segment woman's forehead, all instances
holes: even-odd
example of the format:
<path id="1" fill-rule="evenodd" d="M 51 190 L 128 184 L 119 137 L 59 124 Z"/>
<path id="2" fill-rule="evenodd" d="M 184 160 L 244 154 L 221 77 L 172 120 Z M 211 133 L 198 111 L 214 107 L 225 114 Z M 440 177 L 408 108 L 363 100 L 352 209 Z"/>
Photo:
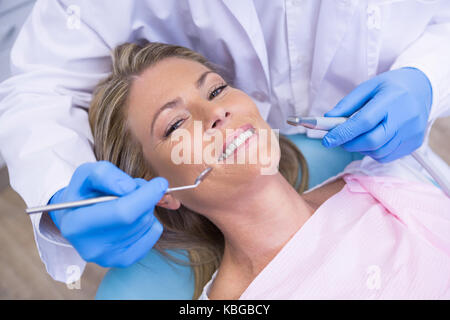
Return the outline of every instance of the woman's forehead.
<path id="1" fill-rule="evenodd" d="M 130 95 L 130 100 L 145 100 L 148 107 L 148 104 L 156 105 L 164 103 L 164 100 L 175 98 L 178 92 L 184 86 L 194 85 L 199 75 L 208 70 L 207 67 L 195 61 L 184 59 L 171 57 L 163 60 L 148 68 L 139 76 L 132 83 Z"/>
<path id="2" fill-rule="evenodd" d="M 176 79 L 193 77 L 197 74 L 209 70 L 206 66 L 198 62 L 191 60 L 183 58 L 174 57 L 170 57 L 162 60 L 153 65 L 148 68 L 138 77 L 141 82 L 145 82 L 145 80 L 153 80 L 157 79 L 158 81 L 166 79 Z"/>

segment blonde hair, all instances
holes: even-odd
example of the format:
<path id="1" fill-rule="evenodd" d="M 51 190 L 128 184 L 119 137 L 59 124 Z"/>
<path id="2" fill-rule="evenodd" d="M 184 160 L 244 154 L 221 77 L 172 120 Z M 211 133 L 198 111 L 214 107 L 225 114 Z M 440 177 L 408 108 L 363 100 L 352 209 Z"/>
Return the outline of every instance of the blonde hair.
<path id="1" fill-rule="evenodd" d="M 134 78 L 139 75 L 149 67 L 166 58 L 175 57 L 192 60 L 202 64 L 208 68 L 222 74 L 221 70 L 199 54 L 187 48 L 163 43 L 151 43 L 145 40 L 142 44 L 125 43 L 115 48 L 112 55 L 113 61 L 111 74 L 97 85 L 94 91 L 89 111 L 89 120 L 94 140 L 94 150 L 97 160 L 107 160 L 134 178 L 152 179 L 157 175 L 143 156 L 142 147 L 131 133 L 127 125 L 127 101 L 132 83 Z M 224 239 L 220 230 L 205 217 L 182 206 L 177 210 L 170 210 L 157 206 L 154 214 L 164 227 L 162 235 L 154 247 L 161 254 L 175 262 L 183 264 L 184 262 L 170 255 L 166 250 L 186 250 L 189 257 L 189 264 L 193 270 L 195 281 L 194 299 L 198 298 L 204 286 L 209 280 L 214 272 L 219 266 L 224 251 Z M 279 171 L 300 194 L 307 188 L 308 180 L 308 171 L 305 159 L 294 143 L 280 134 L 280 146 L 281 156 L 279 166 Z M 299 184 L 298 179 L 300 169 L 302 174 Z"/>

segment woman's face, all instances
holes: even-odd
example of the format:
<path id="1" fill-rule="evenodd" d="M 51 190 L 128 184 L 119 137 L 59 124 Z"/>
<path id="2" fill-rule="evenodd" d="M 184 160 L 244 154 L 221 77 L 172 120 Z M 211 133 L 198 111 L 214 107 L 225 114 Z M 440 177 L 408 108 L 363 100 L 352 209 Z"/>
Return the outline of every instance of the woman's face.
<path id="1" fill-rule="evenodd" d="M 187 207 L 200 213 L 233 199 L 254 179 L 269 167 L 277 168 L 280 155 L 278 142 L 267 123 L 263 120 L 255 104 L 250 97 L 243 92 L 227 85 L 222 77 L 201 64 L 190 60 L 178 58 L 167 58 L 150 67 L 134 80 L 130 91 L 127 118 L 129 128 L 142 146 L 144 156 L 158 176 L 165 177 L 169 182 L 169 186 L 173 187 L 193 184 L 197 176 L 208 167 L 214 168 L 206 179 L 195 189 L 174 192 L 166 195 L 161 205 L 170 209 L 177 209 L 181 203 Z M 224 159 L 223 150 L 229 147 L 233 150 L 230 142 L 239 145 L 234 152 L 228 153 Z M 256 131 L 251 136 L 248 129 Z M 239 135 L 246 130 L 247 134 Z M 260 155 L 268 155 L 264 159 Z"/>

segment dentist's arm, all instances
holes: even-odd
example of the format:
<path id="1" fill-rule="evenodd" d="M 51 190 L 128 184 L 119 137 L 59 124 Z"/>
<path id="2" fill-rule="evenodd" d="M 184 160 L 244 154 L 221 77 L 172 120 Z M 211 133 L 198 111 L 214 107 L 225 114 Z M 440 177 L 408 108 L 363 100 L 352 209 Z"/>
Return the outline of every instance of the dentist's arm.
<path id="1" fill-rule="evenodd" d="M 330 131 L 323 139 L 324 146 L 329 147 L 341 146 L 345 149 L 352 152 L 360 152 L 382 162 L 388 162 L 409 154 L 421 145 L 435 119 L 440 116 L 448 115 L 450 110 L 450 64 L 448 58 L 450 54 L 450 3 L 442 1 L 433 19 L 423 34 L 400 55 L 391 67 L 391 71 L 383 73 L 361 84 L 340 101 L 331 111 L 327 112 L 324 116 L 349 116 L 358 111 L 360 111 L 345 123 Z"/>
<path id="2" fill-rule="evenodd" d="M 70 8 L 70 1 L 38 0 L 28 17 L 12 49 L 11 57 L 12 77 L 0 84 L 0 149 L 8 168 L 11 185 L 21 196 L 28 207 L 45 205 L 58 190 L 68 186 L 75 171 L 81 164 L 96 161 L 92 148 L 92 138 L 87 111 L 91 97 L 91 93 L 96 84 L 110 72 L 110 51 L 116 43 L 124 42 L 130 34 L 130 27 L 125 17 L 113 23 L 108 22 L 108 13 L 102 19 L 102 23 L 112 30 L 110 34 L 106 35 L 92 27 L 86 20 L 90 17 L 87 9 L 81 12 L 81 19 L 77 22 L 76 7 Z M 61 235 L 47 215 L 35 214 L 31 218 L 38 250 L 48 272 L 55 280 L 66 282 L 68 266 L 76 265 L 83 271 L 85 262 L 71 244 Z M 105 2 L 91 2 L 94 11 L 99 11 Z"/>

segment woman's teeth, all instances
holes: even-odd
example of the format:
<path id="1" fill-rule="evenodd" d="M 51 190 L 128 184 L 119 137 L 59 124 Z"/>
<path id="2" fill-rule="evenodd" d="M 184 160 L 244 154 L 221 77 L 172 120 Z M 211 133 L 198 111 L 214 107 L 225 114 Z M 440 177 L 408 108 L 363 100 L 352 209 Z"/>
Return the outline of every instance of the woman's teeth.
<path id="1" fill-rule="evenodd" d="M 219 161 L 223 160 L 229 156 L 241 145 L 255 133 L 255 128 L 251 128 L 242 133 L 228 145 L 224 153 L 219 157 Z"/>

